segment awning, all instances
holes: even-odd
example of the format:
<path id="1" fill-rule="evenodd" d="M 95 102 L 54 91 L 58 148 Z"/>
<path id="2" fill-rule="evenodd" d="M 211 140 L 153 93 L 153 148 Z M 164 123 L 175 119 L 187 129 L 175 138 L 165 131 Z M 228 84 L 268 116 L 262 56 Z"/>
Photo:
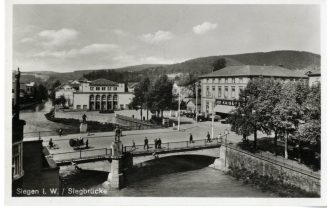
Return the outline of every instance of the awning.
<path id="1" fill-rule="evenodd" d="M 235 109 L 235 106 L 223 105 L 216 105 L 214 109 L 214 112 L 218 113 L 222 113 L 229 114 L 230 112 L 231 111 Z"/>

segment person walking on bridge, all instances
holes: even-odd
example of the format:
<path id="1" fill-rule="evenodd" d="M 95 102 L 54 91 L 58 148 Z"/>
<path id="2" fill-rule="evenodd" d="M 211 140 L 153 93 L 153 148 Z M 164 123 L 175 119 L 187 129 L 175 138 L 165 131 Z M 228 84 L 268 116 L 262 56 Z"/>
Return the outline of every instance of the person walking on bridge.
<path id="1" fill-rule="evenodd" d="M 190 143 L 194 143 L 193 138 L 193 136 L 191 132 L 190 134 L 189 141 Z"/>
<path id="2" fill-rule="evenodd" d="M 207 134 L 207 142 L 211 142 L 211 139 L 209 131 Z"/>
<path id="3" fill-rule="evenodd" d="M 161 149 L 161 144 L 162 142 L 160 137 L 159 140 L 157 142 L 157 148 L 160 149 Z"/>
<path id="4" fill-rule="evenodd" d="M 149 149 L 148 141 L 147 137 L 145 137 L 144 142 L 144 149 L 148 149 L 147 150 Z"/>
<path id="5" fill-rule="evenodd" d="M 157 149 L 158 145 L 158 141 L 156 137 L 154 141 L 155 149 Z"/>

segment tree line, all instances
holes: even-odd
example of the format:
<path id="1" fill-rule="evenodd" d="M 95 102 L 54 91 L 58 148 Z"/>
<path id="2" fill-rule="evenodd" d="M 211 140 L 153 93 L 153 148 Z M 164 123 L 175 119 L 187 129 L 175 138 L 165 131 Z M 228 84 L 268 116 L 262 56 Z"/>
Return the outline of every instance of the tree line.
<path id="1" fill-rule="evenodd" d="M 286 159 L 288 154 L 287 150 L 288 140 L 292 139 L 297 142 L 297 146 L 300 154 L 303 147 L 308 147 L 318 155 L 320 155 L 321 125 L 321 110 L 320 105 L 321 95 L 320 84 L 309 87 L 308 83 L 304 81 L 288 82 L 283 82 L 270 79 L 259 78 L 255 80 L 250 81 L 245 89 L 239 95 L 241 103 L 232 113 L 228 120 L 231 124 L 231 130 L 242 136 L 245 140 L 250 134 L 254 135 L 253 149 L 257 149 L 257 131 L 261 131 L 267 134 L 274 133 L 274 150 L 277 155 L 277 142 L 280 137 L 285 141 L 285 154 Z"/>

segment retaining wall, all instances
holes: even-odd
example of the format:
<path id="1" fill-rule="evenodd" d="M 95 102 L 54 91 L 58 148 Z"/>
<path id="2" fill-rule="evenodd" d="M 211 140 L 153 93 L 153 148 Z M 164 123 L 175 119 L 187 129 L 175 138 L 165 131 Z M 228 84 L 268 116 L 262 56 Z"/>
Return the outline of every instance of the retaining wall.
<path id="1" fill-rule="evenodd" d="M 282 180 L 286 184 L 293 185 L 306 191 L 316 193 L 320 195 L 320 177 L 296 170 L 286 166 L 274 162 L 274 161 L 262 159 L 254 154 L 249 153 L 242 151 L 236 150 L 238 149 L 227 148 L 226 155 L 227 162 L 229 167 L 244 168 L 253 172 L 256 171 L 258 174 L 271 176 L 273 178 L 277 180 Z"/>

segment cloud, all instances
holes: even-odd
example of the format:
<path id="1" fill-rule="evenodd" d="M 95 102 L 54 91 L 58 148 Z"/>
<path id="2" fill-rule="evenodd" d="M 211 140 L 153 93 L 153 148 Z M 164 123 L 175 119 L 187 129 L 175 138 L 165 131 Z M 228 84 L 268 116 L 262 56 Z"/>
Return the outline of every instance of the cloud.
<path id="1" fill-rule="evenodd" d="M 193 28 L 193 32 L 198 35 L 202 35 L 212 30 L 216 29 L 217 25 L 218 24 L 207 22 L 203 22 L 202 24 L 194 26 Z"/>
<path id="2" fill-rule="evenodd" d="M 27 37 L 22 39 L 18 42 L 23 43 L 31 43 L 37 41 L 35 39 L 30 37 Z"/>
<path id="3" fill-rule="evenodd" d="M 44 44 L 47 46 L 53 47 L 62 46 L 72 41 L 76 40 L 79 34 L 79 32 L 73 29 L 62 28 L 64 29 L 56 30 L 44 30 L 38 33 L 38 37 L 43 41 L 43 45 Z"/>
<path id="4" fill-rule="evenodd" d="M 111 52 L 119 48 L 119 46 L 114 44 L 108 44 L 94 43 L 96 44 L 91 44 L 79 49 L 73 49 L 65 51 L 65 50 L 58 51 L 54 50 L 48 50 L 40 52 L 34 55 L 36 57 L 47 57 L 66 58 L 71 58 L 83 55 L 88 55 L 101 54 Z"/>
<path id="5" fill-rule="evenodd" d="M 148 43 L 153 44 L 157 44 L 174 38 L 174 36 L 171 32 L 167 31 L 162 31 L 160 30 L 153 34 L 150 33 L 141 35 L 140 39 L 145 42 Z"/>
<path id="6" fill-rule="evenodd" d="M 113 29 L 112 31 L 115 35 L 120 36 L 127 36 L 128 34 L 129 33 L 125 31 L 120 29 Z"/>

